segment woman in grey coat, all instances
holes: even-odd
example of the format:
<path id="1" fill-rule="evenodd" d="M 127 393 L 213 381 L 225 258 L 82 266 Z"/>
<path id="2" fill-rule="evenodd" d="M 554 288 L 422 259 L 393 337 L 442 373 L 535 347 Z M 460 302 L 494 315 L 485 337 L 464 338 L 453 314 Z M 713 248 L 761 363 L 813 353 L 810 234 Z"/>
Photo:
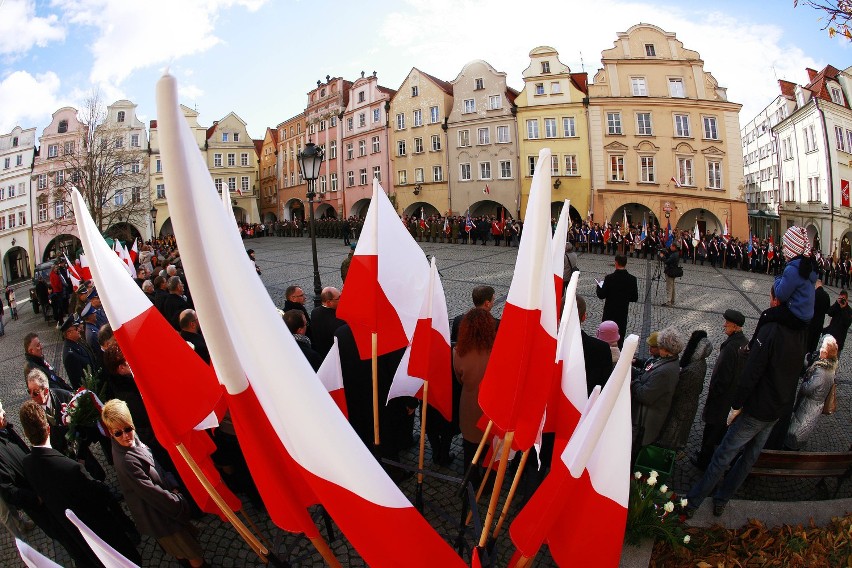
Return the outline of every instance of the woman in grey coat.
<path id="1" fill-rule="evenodd" d="M 696 330 L 692 334 L 681 356 L 679 380 L 673 397 L 669 414 L 658 443 L 668 448 L 682 450 L 686 445 L 697 411 L 700 394 L 703 389 L 707 366 L 706 360 L 712 350 L 712 346 L 708 340 L 706 330 Z"/>
<path id="2" fill-rule="evenodd" d="M 822 412 L 826 398 L 835 380 L 835 375 L 838 363 L 838 345 L 834 337 L 830 335 L 825 335 L 822 341 L 819 357 L 807 370 L 798 392 L 796 406 L 787 433 L 785 441 L 785 449 L 797 451 L 803 448 L 807 439 L 813 431 Z"/>
<path id="3" fill-rule="evenodd" d="M 632 418 L 634 427 L 635 453 L 639 447 L 656 442 L 660 435 L 665 421 L 669 413 L 673 396 L 677 387 L 679 372 L 678 356 L 684 347 L 680 332 L 675 327 L 667 327 L 658 333 L 657 341 L 660 357 L 649 366 L 644 372 L 631 382 Z"/>
<path id="4" fill-rule="evenodd" d="M 163 470 L 153 457 L 149 448 L 136 437 L 132 416 L 125 401 L 113 399 L 104 404 L 101 417 L 113 440 L 112 451 L 114 466 L 121 490 L 139 532 L 154 537 L 166 552 L 179 560 L 182 564 L 197 568 L 207 565 L 203 558 L 203 551 L 195 536 L 196 531 L 189 521 L 191 511 L 189 501 L 177 491 L 177 483 L 173 475 Z"/>

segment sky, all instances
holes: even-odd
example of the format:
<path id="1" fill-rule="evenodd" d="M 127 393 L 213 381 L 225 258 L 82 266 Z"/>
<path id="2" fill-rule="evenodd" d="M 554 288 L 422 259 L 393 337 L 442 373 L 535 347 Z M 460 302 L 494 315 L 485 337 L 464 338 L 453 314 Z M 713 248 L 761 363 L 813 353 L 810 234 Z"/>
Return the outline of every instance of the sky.
<path id="1" fill-rule="evenodd" d="M 9 133 L 15 126 L 36 127 L 39 137 L 55 111 L 64 106 L 81 107 L 95 91 L 106 104 L 125 98 L 137 103 L 137 116 L 145 123 L 155 118 L 155 83 L 166 69 L 177 78 L 182 103 L 200 112 L 199 123 L 206 126 L 233 111 L 243 119 L 253 138 L 304 110 L 308 91 L 329 74 L 352 80 L 376 70 L 380 85 L 397 90 L 412 67 L 451 82 L 467 62 L 481 58 L 506 75 L 510 86 L 520 90 L 531 49 L 545 44 L 554 48 L 573 72 L 588 71 L 590 82 L 600 65 L 601 51 L 611 48 L 618 34 L 643 21 L 676 34 L 686 49 L 696 50 L 731 101 L 741 103 L 740 124 L 748 122 L 778 95 L 777 78 L 806 84 L 806 68 L 822 69 L 828 63 L 842 70 L 851 65 L 852 45 L 844 38 L 828 38 L 822 13 L 805 6 L 793 7 L 793 0 L 718 0 L 714 2 L 638 2 L 623 0 L 539 0 L 531 4 L 498 0 L 371 0 L 367 2 L 283 0 L 0 0 L 0 133 Z"/>

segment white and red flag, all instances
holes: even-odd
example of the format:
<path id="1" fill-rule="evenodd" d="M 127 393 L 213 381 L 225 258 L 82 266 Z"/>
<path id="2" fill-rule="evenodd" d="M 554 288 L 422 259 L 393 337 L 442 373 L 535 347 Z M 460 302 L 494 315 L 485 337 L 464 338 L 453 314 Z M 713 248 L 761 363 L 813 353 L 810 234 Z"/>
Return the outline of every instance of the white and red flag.
<path id="1" fill-rule="evenodd" d="M 79 272 L 78 267 L 75 263 L 71 263 L 66 254 L 63 253 L 67 266 L 67 271 L 72 284 L 72 289 L 76 291 L 78 288 L 82 279 Z"/>
<path id="2" fill-rule="evenodd" d="M 550 149 L 540 150 L 526 211 L 523 237 L 520 241 L 514 274 L 494 346 L 480 388 L 478 400 L 483 411 L 500 431 L 515 431 L 513 448 L 523 450 L 530 448 L 536 440 L 553 380 L 556 348 L 556 308 L 553 290 L 552 237 L 550 219 L 551 177 L 549 165 L 551 160 Z"/>
<path id="3" fill-rule="evenodd" d="M 555 306 L 558 308 L 561 304 L 562 298 L 562 289 L 564 284 L 565 250 L 570 221 L 570 200 L 565 199 L 563 207 L 553 235 L 552 256 L 553 275 L 555 284 L 556 300 Z"/>
<path id="4" fill-rule="evenodd" d="M 72 510 L 66 508 L 65 515 L 80 532 L 82 536 L 97 558 L 108 568 L 140 568 L 134 563 L 129 560 L 100 537 L 80 519 L 76 515 Z"/>
<path id="5" fill-rule="evenodd" d="M 422 250 L 399 221 L 398 216 L 378 181 L 374 178 L 373 195 L 349 270 L 337 310 L 337 317 L 350 324 L 361 359 L 371 359 L 371 334 L 377 333 L 378 348 L 377 356 L 408 346 L 418 320 L 423 297 L 429 280 L 429 265 Z"/>
<path id="6" fill-rule="evenodd" d="M 317 377 L 327 390 L 334 401 L 340 409 L 344 416 L 348 417 L 348 409 L 346 403 L 339 349 L 338 340 L 335 336 L 333 340 L 333 344 L 329 352 L 326 356 L 317 372 Z"/>
<path id="7" fill-rule="evenodd" d="M 132 265 L 136 265 L 135 264 L 138 258 L 138 240 L 134 238 L 132 246 L 129 251 L 130 260 Z"/>
<path id="8" fill-rule="evenodd" d="M 408 355 L 408 366 L 403 369 L 404 359 L 401 363 L 389 391 L 388 400 L 402 396 L 412 396 L 422 399 L 424 383 L 428 381 L 428 404 L 437 409 L 448 421 L 452 420 L 452 384 L 450 354 L 450 336 L 448 312 L 444 293 L 434 255 L 431 260 L 429 283 L 423 302 Z M 406 369 L 407 373 L 399 372 Z"/>
<path id="9" fill-rule="evenodd" d="M 27 568 L 62 568 L 62 567 L 43 555 L 35 549 L 19 538 L 15 536 L 15 542 L 21 558 Z"/>
<path id="10" fill-rule="evenodd" d="M 385 473 L 340 412 L 298 348 L 253 269 L 237 231 L 209 231 L 210 226 L 227 227 L 227 217 L 212 186 L 212 180 L 178 104 L 176 79 L 166 74 L 157 84 L 158 121 L 164 173 L 167 186 L 183 188 L 170 194 L 170 208 L 176 237 L 181 246 L 183 263 L 215 368 L 228 393 L 232 418 L 252 474 L 269 510 L 279 505 L 264 491 L 272 485 L 282 492 L 302 491 L 321 502 L 369 566 L 465 566 L 462 560 L 428 524 Z M 307 487 L 294 489 L 280 475 L 281 461 L 288 456 Z M 404 232 L 394 213 L 392 226 Z"/>
<path id="11" fill-rule="evenodd" d="M 91 280 L 92 276 L 87 257 L 82 252 L 78 258 L 79 266 L 78 274 L 81 276 L 82 280 Z"/>
<path id="12" fill-rule="evenodd" d="M 677 180 L 675 176 L 671 177 L 671 181 L 674 183 L 677 188 L 682 188 L 683 186 L 678 179 Z"/>
<path id="13" fill-rule="evenodd" d="M 546 541 L 557 566 L 618 566 L 624 537 L 629 492 L 631 437 L 630 384 L 630 366 L 638 341 L 637 335 L 630 335 L 625 341 L 620 359 L 599 396 L 588 405 L 567 446 L 557 460 L 555 453 L 551 471 L 512 523 L 510 535 L 520 554 L 528 558 L 534 557 L 542 544 Z"/>
<path id="14" fill-rule="evenodd" d="M 195 429 L 201 422 L 209 422 L 211 413 L 217 410 L 220 416 L 224 413 L 223 390 L 211 368 L 193 351 L 150 302 L 138 286 L 125 275 L 123 262 L 114 255 L 99 233 L 79 193 L 75 188 L 71 195 L 81 240 L 91 265 L 91 271 L 107 316 L 123 354 L 133 370 L 135 382 L 142 396 L 157 438 L 170 455 L 180 476 L 201 510 L 216 514 L 220 511 L 174 446 L 181 442 L 217 490 L 234 510 L 241 509 L 241 503 L 225 485 L 210 456 L 216 449 L 208 433 Z M 174 374 L 163 371 L 162 360 L 169 361 L 170 369 L 179 369 L 181 390 L 192 395 L 184 397 L 175 396 Z"/>

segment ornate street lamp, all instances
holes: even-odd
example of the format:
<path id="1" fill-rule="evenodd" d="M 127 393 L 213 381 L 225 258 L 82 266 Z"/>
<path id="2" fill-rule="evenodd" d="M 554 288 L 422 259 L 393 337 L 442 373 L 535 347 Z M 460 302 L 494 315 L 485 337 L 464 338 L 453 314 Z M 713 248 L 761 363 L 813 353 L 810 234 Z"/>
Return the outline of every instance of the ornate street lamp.
<path id="1" fill-rule="evenodd" d="M 152 222 L 152 242 L 156 237 L 156 220 L 158 211 L 157 211 L 156 207 L 152 206 L 152 209 L 150 210 L 150 214 Z"/>
<path id="2" fill-rule="evenodd" d="M 324 158 L 322 150 L 309 140 L 298 156 L 298 160 L 301 174 L 306 181 L 308 189 L 307 198 L 309 202 L 309 216 L 314 276 L 314 305 L 319 307 L 322 288 L 319 275 L 316 243 L 314 209 L 314 200 L 316 196 L 315 186 L 316 180 L 319 176 L 321 164 Z"/>

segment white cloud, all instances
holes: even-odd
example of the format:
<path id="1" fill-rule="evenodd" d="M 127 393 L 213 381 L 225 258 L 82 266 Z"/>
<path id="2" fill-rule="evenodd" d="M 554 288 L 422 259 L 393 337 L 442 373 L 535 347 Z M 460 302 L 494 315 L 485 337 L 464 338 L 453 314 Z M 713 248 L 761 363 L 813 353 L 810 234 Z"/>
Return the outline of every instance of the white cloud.
<path id="1" fill-rule="evenodd" d="M 55 73 L 51 72 L 40 74 L 34 76 L 25 71 L 16 71 L 4 77 L 0 83 L 0 132 L 4 133 L 8 132 L 17 125 L 27 128 L 34 124 L 46 125 L 50 116 L 59 108 L 67 104 L 59 98 L 60 79 Z M 27 93 L 27 97 L 21 97 L 19 93 Z"/>
<path id="2" fill-rule="evenodd" d="M 36 17 L 35 12 L 35 2 L 31 0 L 8 0 L 0 3 L 0 54 L 21 54 L 27 52 L 34 46 L 45 47 L 50 41 L 62 41 L 65 37 L 65 31 L 59 23 L 58 17 L 53 14 L 43 17 Z"/>

